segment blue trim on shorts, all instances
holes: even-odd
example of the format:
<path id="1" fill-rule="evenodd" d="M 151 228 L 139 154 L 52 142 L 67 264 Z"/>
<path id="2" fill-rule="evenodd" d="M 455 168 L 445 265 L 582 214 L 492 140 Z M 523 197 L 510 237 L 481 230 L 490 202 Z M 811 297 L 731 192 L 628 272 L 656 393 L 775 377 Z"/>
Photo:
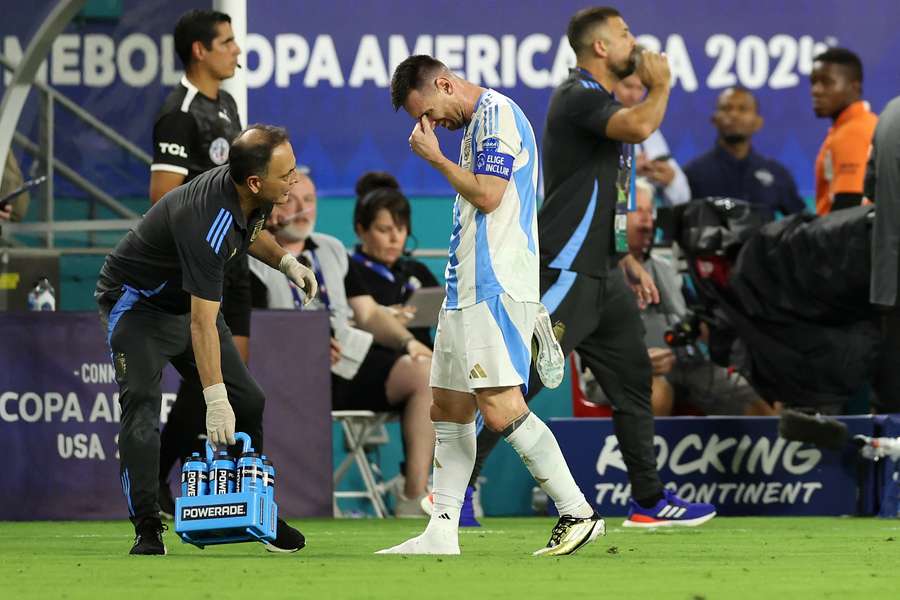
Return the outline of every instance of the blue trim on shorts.
<path id="1" fill-rule="evenodd" d="M 511 361 L 514 368 L 522 380 L 522 391 L 523 395 L 527 394 L 530 370 L 530 344 L 526 345 L 519 331 L 514 324 L 502 302 L 502 296 L 496 296 L 484 301 L 500 329 Z"/>

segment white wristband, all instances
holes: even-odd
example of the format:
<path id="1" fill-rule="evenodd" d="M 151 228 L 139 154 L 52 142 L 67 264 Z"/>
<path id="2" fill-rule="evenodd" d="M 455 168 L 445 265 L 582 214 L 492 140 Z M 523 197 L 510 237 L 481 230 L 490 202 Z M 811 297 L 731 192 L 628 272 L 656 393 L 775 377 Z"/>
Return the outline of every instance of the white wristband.
<path id="1" fill-rule="evenodd" d="M 208 405 L 216 401 L 223 400 L 227 401 L 227 390 L 224 383 L 219 383 L 207 387 L 203 389 L 203 393 L 206 404 Z"/>

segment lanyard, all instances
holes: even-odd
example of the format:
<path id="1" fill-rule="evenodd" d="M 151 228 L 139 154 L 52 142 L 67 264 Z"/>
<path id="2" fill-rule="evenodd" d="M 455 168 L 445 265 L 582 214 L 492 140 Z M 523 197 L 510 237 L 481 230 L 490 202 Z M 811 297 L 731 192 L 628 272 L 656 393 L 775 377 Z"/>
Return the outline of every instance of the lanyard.
<path id="1" fill-rule="evenodd" d="M 326 309 L 330 309 L 330 302 L 321 267 L 314 250 L 308 250 L 312 260 L 314 274 L 318 285 L 318 295 L 319 299 L 324 305 Z M 302 309 L 303 303 L 297 287 L 292 281 L 288 280 L 296 309 Z"/>
<path id="2" fill-rule="evenodd" d="M 350 257 L 356 262 L 364 266 L 391 283 L 396 283 L 396 277 L 392 271 L 385 265 L 371 260 L 358 251 Z M 416 287 L 408 280 L 403 286 L 403 292 L 405 296 L 415 291 Z"/>

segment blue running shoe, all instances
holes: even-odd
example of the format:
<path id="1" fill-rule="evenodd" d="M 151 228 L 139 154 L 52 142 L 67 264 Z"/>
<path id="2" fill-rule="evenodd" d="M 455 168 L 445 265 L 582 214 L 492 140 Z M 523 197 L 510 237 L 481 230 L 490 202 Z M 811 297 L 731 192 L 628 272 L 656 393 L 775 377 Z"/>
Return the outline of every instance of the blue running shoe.
<path id="1" fill-rule="evenodd" d="M 473 499 L 473 494 L 476 489 L 472 486 L 467 486 L 463 504 L 461 508 L 459 523 L 459 527 L 481 527 L 480 523 L 477 519 L 475 513 Z"/>
<path id="2" fill-rule="evenodd" d="M 643 508 L 632 498 L 630 502 L 628 518 L 623 522 L 623 527 L 633 527 L 648 528 L 674 526 L 681 526 L 692 527 L 700 525 L 712 519 L 716 514 L 716 510 L 713 505 L 705 503 L 695 503 L 687 502 L 678 497 L 672 490 L 664 489 L 664 497 L 652 508 Z"/>

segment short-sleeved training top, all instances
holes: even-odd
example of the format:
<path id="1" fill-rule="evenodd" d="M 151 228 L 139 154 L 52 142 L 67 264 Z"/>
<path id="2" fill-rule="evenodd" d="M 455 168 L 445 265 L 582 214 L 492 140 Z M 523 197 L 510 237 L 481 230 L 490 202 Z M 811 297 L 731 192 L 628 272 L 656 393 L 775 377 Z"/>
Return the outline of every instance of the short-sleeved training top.
<path id="1" fill-rule="evenodd" d="M 229 166 L 225 165 L 203 173 L 188 183 L 171 190 L 145 214 L 137 227 L 130 231 L 107 257 L 102 269 L 98 286 L 99 291 L 118 290 L 127 286 L 139 292 L 146 301 L 169 313 L 180 314 L 190 311 L 190 295 L 212 301 L 221 301 L 225 264 L 244 254 L 263 228 L 272 205 L 256 209 L 245 220 L 235 185 L 231 179 Z"/>
<path id="2" fill-rule="evenodd" d="M 545 199 L 538 215 L 538 224 L 541 254 L 541 266 L 603 278 L 615 263 L 615 239 L 613 233 L 617 196 L 617 178 L 630 177 L 629 146 L 606 136 L 608 120 L 623 106 L 584 69 L 572 69 L 567 79 L 558 86 L 551 97 L 543 140 L 543 168 Z"/>

